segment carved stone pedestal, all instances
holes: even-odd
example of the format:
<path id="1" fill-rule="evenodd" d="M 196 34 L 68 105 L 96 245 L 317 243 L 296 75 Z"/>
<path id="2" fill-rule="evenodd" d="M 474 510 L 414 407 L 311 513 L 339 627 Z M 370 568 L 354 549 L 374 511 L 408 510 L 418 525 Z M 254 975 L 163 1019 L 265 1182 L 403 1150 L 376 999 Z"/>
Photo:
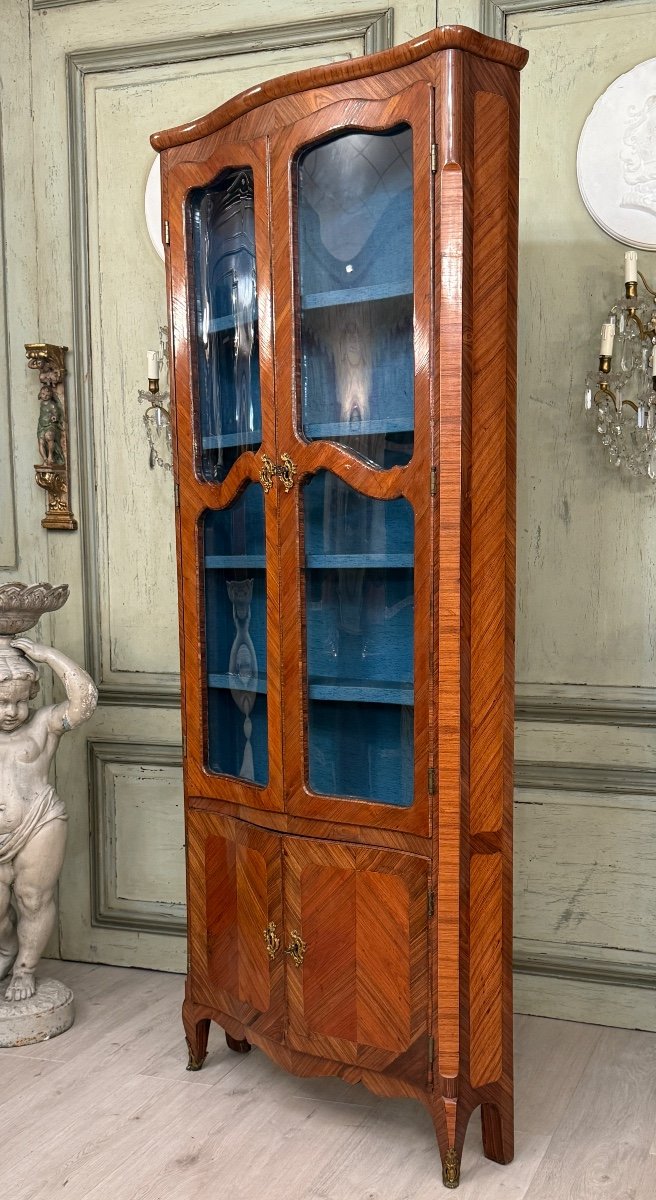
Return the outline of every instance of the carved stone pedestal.
<path id="1" fill-rule="evenodd" d="M 35 994 L 25 1001 L 7 1001 L 0 997 L 0 1047 L 15 1047 L 45 1041 L 68 1030 L 74 1022 L 74 997 L 70 989 L 59 981 L 44 978 L 38 980 Z"/>

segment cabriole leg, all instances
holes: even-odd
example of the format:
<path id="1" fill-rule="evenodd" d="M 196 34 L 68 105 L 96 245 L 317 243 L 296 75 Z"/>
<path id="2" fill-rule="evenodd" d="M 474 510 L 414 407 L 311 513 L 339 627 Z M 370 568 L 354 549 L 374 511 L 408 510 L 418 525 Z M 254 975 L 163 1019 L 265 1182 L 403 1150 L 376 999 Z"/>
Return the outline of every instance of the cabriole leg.
<path id="1" fill-rule="evenodd" d="M 197 1016 L 195 1006 L 189 1004 L 185 1001 L 183 1005 L 183 1022 L 189 1055 L 187 1070 L 196 1071 L 201 1069 L 207 1053 L 207 1046 L 211 1019 Z"/>

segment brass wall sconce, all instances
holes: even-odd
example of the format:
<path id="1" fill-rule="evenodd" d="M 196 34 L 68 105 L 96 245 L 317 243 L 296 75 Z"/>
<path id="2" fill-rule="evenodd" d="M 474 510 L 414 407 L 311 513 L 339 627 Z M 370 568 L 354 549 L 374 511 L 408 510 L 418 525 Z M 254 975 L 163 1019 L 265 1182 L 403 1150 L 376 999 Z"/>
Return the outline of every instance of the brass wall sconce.
<path id="1" fill-rule="evenodd" d="M 46 514 L 41 523 L 44 528 L 51 530 L 75 530 L 79 527 L 70 507 L 70 464 L 68 446 L 68 421 L 64 377 L 66 373 L 65 358 L 68 348 L 44 343 L 25 344 L 29 368 L 39 371 L 40 386 L 38 395 L 40 407 L 37 428 L 37 443 L 41 461 L 34 466 L 37 485 L 46 492 Z"/>
<path id="2" fill-rule="evenodd" d="M 172 472 L 172 435 L 170 406 L 166 407 L 170 399 L 168 391 L 160 392 L 160 371 L 162 367 L 168 372 L 168 331 L 164 326 L 159 328 L 160 342 L 159 351 L 147 351 L 148 391 L 138 390 L 138 401 L 147 405 L 143 418 L 149 446 L 149 465 L 152 470 L 158 465 L 165 471 Z"/>

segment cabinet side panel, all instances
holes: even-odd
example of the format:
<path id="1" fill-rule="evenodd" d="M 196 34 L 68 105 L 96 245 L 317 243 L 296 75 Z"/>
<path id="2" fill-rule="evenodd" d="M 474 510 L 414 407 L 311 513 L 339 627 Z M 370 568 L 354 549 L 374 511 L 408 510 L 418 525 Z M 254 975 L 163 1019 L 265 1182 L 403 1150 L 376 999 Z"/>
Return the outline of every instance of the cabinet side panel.
<path id="1" fill-rule="evenodd" d="M 357 985 L 358 1011 L 358 1042 L 401 1052 L 409 1047 L 411 1036 L 410 923 L 410 897 L 405 879 L 389 874 L 364 872 L 357 875 L 358 980 Z"/>
<path id="2" fill-rule="evenodd" d="M 267 1011 L 270 1001 L 269 962 L 264 936 L 267 923 L 268 908 L 267 901 L 267 865 L 263 856 L 257 851 L 243 845 L 237 845 L 236 879 L 237 908 L 238 916 L 239 970 L 238 998 L 261 1012 Z"/>
<path id="3" fill-rule="evenodd" d="M 233 841 L 220 836 L 209 836 L 205 845 L 205 877 L 207 958 L 208 974 L 213 983 L 222 990 L 236 994 L 238 989 L 238 943 L 236 865 L 236 848 Z"/>
<path id="4" fill-rule="evenodd" d="M 474 131 L 473 262 L 476 297 L 474 312 L 473 363 L 471 630 L 471 741 L 470 764 L 470 833 L 499 831 L 503 818 L 504 780 L 504 745 L 506 506 L 507 277 L 509 108 L 504 96 L 479 90 L 474 98 Z"/>
<path id="5" fill-rule="evenodd" d="M 305 1023 L 313 1033 L 357 1042 L 356 975 L 356 876 L 352 869 L 312 865 L 304 868 L 301 873 L 301 911 L 303 915 L 303 934 L 307 947 L 303 976 L 303 1007 Z"/>
<path id="6" fill-rule="evenodd" d="M 470 1069 L 472 1087 L 479 1087 L 497 1081 L 502 1073 L 503 994 L 502 937 L 502 862 L 500 854 L 472 855 L 470 864 L 471 912 L 470 930 L 471 944 L 470 971 Z"/>

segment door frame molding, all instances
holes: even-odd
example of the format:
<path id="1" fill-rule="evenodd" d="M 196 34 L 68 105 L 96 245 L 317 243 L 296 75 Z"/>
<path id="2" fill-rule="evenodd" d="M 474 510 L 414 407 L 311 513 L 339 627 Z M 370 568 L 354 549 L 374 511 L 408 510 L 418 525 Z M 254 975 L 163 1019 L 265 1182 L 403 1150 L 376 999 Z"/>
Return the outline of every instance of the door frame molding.
<path id="1" fill-rule="evenodd" d="M 607 3 L 621 3 L 622 0 L 480 0 L 480 13 L 479 24 L 481 32 L 489 36 L 506 40 L 506 21 L 509 16 L 515 14 L 563 9 L 574 10 Z M 636 0 L 624 0 L 628 4 L 633 4 Z"/>
<path id="2" fill-rule="evenodd" d="M 147 682 L 120 682 L 103 680 L 100 623 L 99 557 L 93 425 L 92 351 L 87 182 L 85 81 L 88 75 L 251 53 L 262 50 L 284 50 L 361 37 L 365 55 L 377 52 L 393 45 L 393 8 L 387 8 L 318 19 L 217 34 L 212 36 L 197 35 L 164 41 L 68 52 L 65 60 L 67 89 L 73 336 L 73 364 L 78 414 L 78 446 L 81 522 L 83 599 L 86 666 L 99 683 L 100 704 L 157 707 L 179 707 L 180 698 L 179 675 L 172 673 L 154 673 L 146 677 Z M 33 0 L 40 8 L 54 6 L 62 0 Z"/>

